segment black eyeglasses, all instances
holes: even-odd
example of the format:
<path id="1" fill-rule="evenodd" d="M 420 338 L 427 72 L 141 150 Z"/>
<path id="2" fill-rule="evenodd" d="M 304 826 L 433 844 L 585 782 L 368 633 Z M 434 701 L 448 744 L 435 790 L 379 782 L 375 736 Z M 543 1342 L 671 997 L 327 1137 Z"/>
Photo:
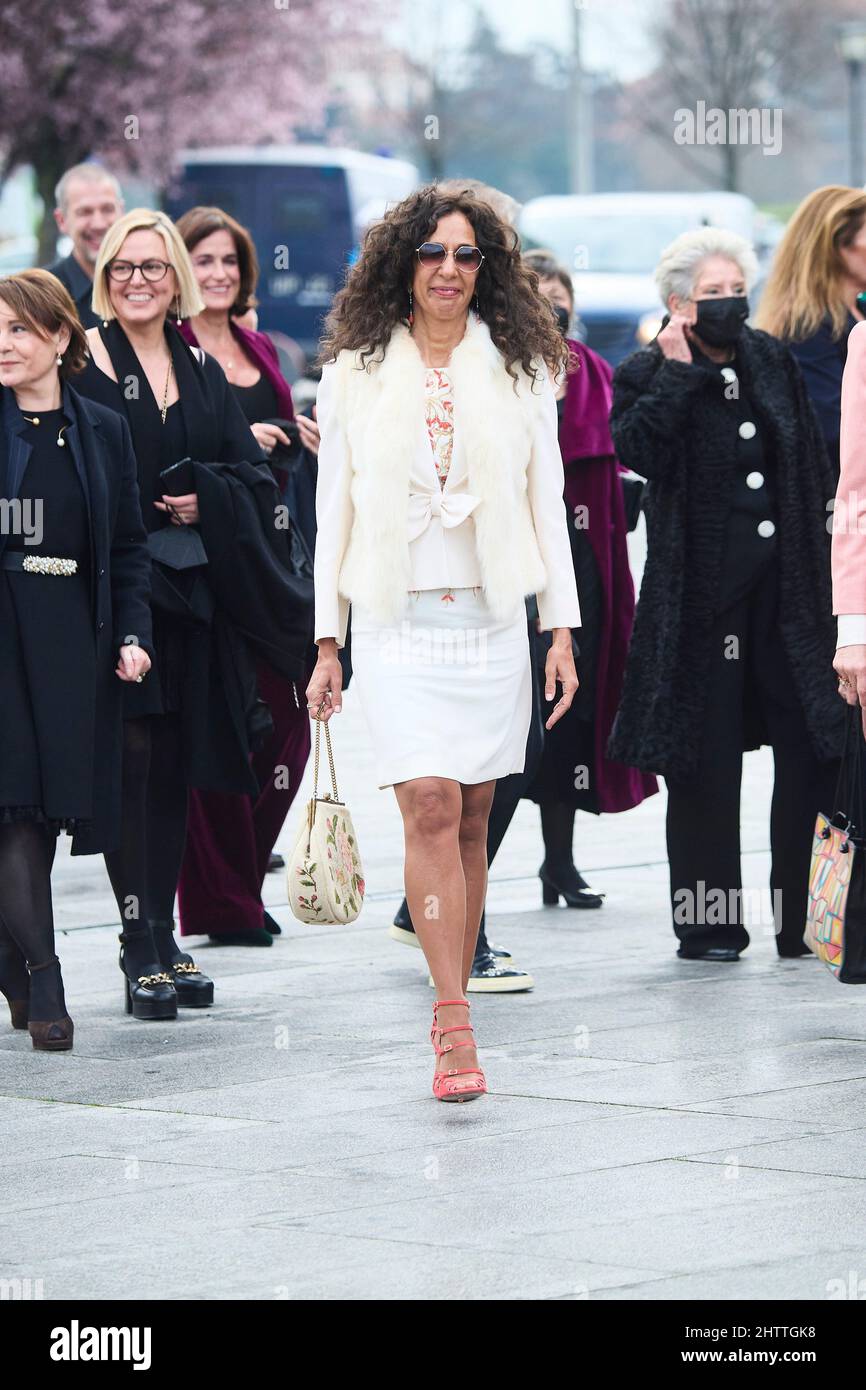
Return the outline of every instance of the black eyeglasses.
<path id="1" fill-rule="evenodd" d="M 461 245 L 454 250 L 453 255 L 455 266 L 465 273 L 474 273 L 479 270 L 485 258 L 477 246 Z M 415 253 L 420 264 L 424 266 L 444 265 L 449 253 L 447 248 L 439 242 L 426 242 L 416 248 Z"/>
<path id="2" fill-rule="evenodd" d="M 163 279 L 171 267 L 170 263 L 157 259 L 150 259 L 142 263 L 134 263 L 123 260 L 113 260 L 107 267 L 109 277 L 114 281 L 120 283 L 128 282 L 132 277 L 136 269 L 140 270 L 144 279 L 151 283 L 156 283 Z"/>

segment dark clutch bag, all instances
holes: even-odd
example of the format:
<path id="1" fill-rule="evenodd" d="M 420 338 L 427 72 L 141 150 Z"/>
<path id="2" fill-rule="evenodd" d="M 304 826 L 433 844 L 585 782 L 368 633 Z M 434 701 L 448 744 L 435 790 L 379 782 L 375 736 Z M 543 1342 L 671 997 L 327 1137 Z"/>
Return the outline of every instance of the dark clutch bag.
<path id="1" fill-rule="evenodd" d="M 175 526 L 170 524 L 157 531 L 149 533 L 147 542 L 149 551 L 152 559 L 175 570 L 183 570 L 208 564 L 207 556 L 203 542 L 197 530 L 190 526 Z"/>
<path id="2" fill-rule="evenodd" d="M 149 533 L 147 543 L 152 559 L 174 570 L 180 571 L 208 564 L 205 548 L 198 530 L 192 526 L 179 526 L 168 524 L 159 530 Z M 193 460 L 188 457 L 161 471 L 159 475 L 166 496 L 183 496 L 195 491 Z"/>

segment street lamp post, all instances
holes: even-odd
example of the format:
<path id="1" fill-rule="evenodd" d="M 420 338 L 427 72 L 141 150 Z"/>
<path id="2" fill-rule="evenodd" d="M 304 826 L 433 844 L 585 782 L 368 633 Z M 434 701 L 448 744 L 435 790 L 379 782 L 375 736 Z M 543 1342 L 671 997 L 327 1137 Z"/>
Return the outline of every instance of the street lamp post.
<path id="1" fill-rule="evenodd" d="M 839 25 L 838 46 L 840 54 L 848 69 L 849 75 L 849 124 L 850 182 L 852 186 L 861 187 L 866 179 L 866 170 L 864 166 L 864 123 L 863 76 L 866 63 L 866 22 L 854 21 Z"/>

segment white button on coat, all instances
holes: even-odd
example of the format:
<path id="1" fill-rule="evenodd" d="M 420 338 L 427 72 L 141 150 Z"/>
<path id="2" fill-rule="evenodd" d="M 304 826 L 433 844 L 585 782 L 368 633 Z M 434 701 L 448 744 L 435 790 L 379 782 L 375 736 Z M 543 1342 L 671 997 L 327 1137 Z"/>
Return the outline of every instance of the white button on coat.
<path id="1" fill-rule="evenodd" d="M 776 527 L 773 521 L 769 519 L 763 519 L 758 525 L 757 530 L 759 535 L 764 538 L 771 538 L 775 533 Z"/>
<path id="2" fill-rule="evenodd" d="M 763 486 L 765 481 L 764 475 L 759 471 L 755 470 L 750 472 L 746 477 L 746 484 L 751 490 L 756 490 Z"/>
<path id="3" fill-rule="evenodd" d="M 753 438 L 757 432 L 757 426 L 751 421 L 746 420 L 741 422 L 739 426 L 738 432 L 741 438 L 745 440 Z"/>

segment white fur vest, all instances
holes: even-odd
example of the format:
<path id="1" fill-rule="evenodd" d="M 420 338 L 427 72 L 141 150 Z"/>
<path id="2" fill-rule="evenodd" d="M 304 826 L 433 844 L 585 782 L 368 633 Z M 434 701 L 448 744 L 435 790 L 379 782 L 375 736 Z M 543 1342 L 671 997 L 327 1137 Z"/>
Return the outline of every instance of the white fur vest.
<path id="1" fill-rule="evenodd" d="M 360 602 L 384 624 L 397 620 L 411 584 L 408 521 L 410 464 L 424 410 L 425 365 L 406 326 L 396 326 L 381 360 L 359 371 L 357 354 L 343 351 L 335 364 L 336 407 L 350 456 L 352 516 L 348 545 L 339 571 L 339 590 L 346 598 Z M 452 389 L 455 443 L 459 439 L 466 466 L 468 490 L 480 500 L 473 513 L 478 561 L 486 599 L 493 614 L 503 622 L 512 616 L 524 596 L 545 589 L 546 573 L 529 499 L 528 476 L 541 414 L 552 393 L 549 383 L 535 384 L 516 365 L 517 389 L 485 324 L 470 313 L 464 337 L 452 353 L 448 369 Z M 561 470 L 558 479 L 561 526 L 565 535 Z"/>

